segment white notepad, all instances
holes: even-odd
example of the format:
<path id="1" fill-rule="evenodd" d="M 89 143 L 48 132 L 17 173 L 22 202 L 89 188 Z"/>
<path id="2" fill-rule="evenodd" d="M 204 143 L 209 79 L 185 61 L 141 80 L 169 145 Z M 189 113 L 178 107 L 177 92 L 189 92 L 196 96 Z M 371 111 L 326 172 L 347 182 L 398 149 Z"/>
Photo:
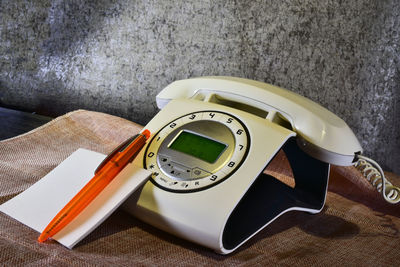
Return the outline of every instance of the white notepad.
<path id="1" fill-rule="evenodd" d="M 100 163 L 105 157 L 105 155 L 84 149 L 78 149 L 59 165 L 49 173 L 36 183 L 20 194 L 0 206 L 0 210 L 24 224 L 41 233 L 48 224 L 54 217 L 78 192 L 94 175 L 94 171 Z M 99 225 L 115 210 L 137 189 L 146 182 L 151 173 L 134 163 L 128 164 L 98 196 L 69 224 L 54 236 L 51 237 L 70 249 Z"/>

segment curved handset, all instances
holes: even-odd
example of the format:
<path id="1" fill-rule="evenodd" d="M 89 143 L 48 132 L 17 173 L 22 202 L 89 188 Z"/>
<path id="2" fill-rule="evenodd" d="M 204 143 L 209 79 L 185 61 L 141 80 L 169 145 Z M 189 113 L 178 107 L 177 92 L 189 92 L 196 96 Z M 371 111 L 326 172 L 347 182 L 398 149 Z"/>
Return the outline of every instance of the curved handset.
<path id="1" fill-rule="evenodd" d="M 292 130 L 298 134 L 297 143 L 304 151 L 313 157 L 332 164 L 346 166 L 354 164 L 356 155 L 362 152 L 360 144 L 352 131 L 344 121 L 334 114 L 316 103 L 295 93 L 269 84 L 241 78 L 227 77 L 202 77 L 173 82 L 158 94 L 156 99 L 158 107 L 163 108 L 171 99 L 191 99 L 216 103 L 229 106 L 255 114 Z"/>

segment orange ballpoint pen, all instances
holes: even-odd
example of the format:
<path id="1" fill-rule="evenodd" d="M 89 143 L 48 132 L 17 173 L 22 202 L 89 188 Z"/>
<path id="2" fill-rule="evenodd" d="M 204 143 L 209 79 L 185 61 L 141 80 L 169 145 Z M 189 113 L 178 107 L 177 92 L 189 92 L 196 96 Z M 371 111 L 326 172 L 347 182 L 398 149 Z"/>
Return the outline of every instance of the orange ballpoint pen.
<path id="1" fill-rule="evenodd" d="M 73 220 L 78 214 L 87 207 L 92 200 L 98 196 L 103 189 L 110 183 L 125 166 L 133 160 L 144 146 L 147 140 L 150 136 L 150 131 L 146 129 L 140 134 L 128 139 L 111 152 L 103 162 L 99 166 L 96 170 L 94 176 L 66 205 L 52 220 L 42 232 L 38 239 L 39 242 L 43 242 L 57 233 Z"/>

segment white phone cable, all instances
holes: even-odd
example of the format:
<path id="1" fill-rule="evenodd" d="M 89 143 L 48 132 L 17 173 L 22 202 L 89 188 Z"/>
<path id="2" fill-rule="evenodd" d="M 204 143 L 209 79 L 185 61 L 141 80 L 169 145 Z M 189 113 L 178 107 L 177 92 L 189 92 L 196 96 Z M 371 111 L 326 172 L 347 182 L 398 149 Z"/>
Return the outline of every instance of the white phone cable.
<path id="1" fill-rule="evenodd" d="M 376 188 L 378 192 L 382 193 L 382 195 L 386 201 L 392 204 L 400 203 L 400 188 L 393 185 L 387 180 L 382 169 L 381 168 L 378 163 L 371 159 L 367 157 L 360 155 L 356 155 L 358 160 L 355 165 L 355 166 L 372 185 Z"/>

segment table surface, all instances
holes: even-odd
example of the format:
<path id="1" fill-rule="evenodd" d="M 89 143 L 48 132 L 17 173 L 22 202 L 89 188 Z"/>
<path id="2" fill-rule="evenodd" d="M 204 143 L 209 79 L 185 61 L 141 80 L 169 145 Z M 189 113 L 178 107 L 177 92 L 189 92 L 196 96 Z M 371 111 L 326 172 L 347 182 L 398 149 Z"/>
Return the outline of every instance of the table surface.
<path id="1" fill-rule="evenodd" d="M 21 111 L 0 107 L 0 140 L 2 140 L 10 138 L 30 131 L 48 122 L 53 119 L 53 118 L 32 113 Z"/>

